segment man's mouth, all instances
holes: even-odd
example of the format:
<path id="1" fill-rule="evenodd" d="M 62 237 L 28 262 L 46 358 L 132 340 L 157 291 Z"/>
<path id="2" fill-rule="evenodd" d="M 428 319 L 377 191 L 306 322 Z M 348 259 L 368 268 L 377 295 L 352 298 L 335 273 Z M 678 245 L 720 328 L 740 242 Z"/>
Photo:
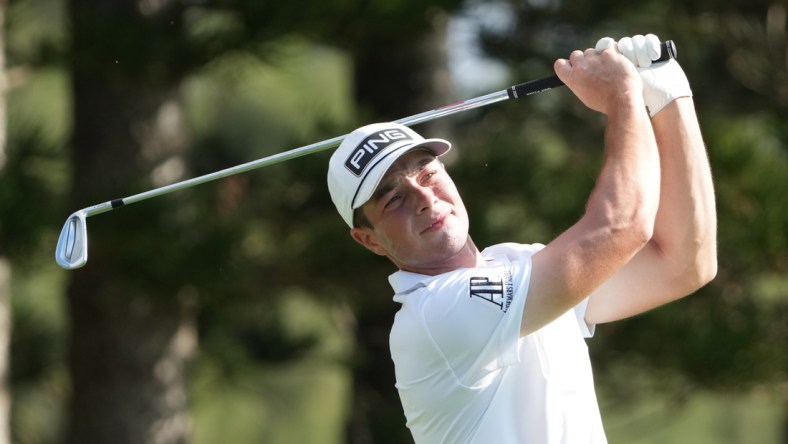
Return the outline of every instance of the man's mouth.
<path id="1" fill-rule="evenodd" d="M 430 225 L 425 228 L 421 233 L 422 234 L 438 230 L 444 226 L 447 218 L 447 214 L 444 214 L 437 217 L 431 218 Z"/>

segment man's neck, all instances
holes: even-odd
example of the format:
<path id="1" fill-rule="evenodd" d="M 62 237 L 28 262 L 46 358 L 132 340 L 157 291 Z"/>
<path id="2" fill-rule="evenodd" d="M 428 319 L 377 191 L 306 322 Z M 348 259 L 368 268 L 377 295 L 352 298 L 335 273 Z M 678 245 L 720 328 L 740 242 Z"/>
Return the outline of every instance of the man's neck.
<path id="1" fill-rule="evenodd" d="M 399 268 L 404 271 L 431 276 L 434 276 L 459 269 L 468 268 L 484 265 L 485 261 L 476 245 L 469 236 L 467 241 L 461 250 L 454 255 L 439 263 L 433 264 L 429 266 L 411 266 L 400 263 Z"/>

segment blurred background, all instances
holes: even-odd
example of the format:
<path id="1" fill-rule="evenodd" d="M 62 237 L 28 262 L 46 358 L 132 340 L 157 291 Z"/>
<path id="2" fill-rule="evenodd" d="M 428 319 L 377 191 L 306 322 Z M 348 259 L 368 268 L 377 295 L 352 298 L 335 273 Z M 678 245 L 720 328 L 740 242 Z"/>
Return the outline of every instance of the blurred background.
<path id="1" fill-rule="evenodd" d="M 603 417 L 610 443 L 788 443 L 788 8 L 782 0 L 603 0 L 592 2 L 577 0 L 309 0 L 282 2 L 251 0 L 0 0 L 4 70 L 0 71 L 0 365 L 0 444 L 209 443 L 412 443 L 395 389 L 387 335 L 396 308 L 386 279 L 394 267 L 352 242 L 324 186 L 328 151 L 185 190 L 89 219 L 90 259 L 83 269 L 66 272 L 53 259 L 57 236 L 68 215 L 76 210 L 347 133 L 363 123 L 396 119 L 551 74 L 553 61 L 600 39 L 651 32 L 678 43 L 679 60 L 690 78 L 715 177 L 719 218 L 719 274 L 713 282 L 691 297 L 630 320 L 601 326 L 589 342 Z M 480 247 L 504 241 L 547 242 L 579 218 L 601 161 L 604 119 L 585 109 L 565 88 L 416 126 L 425 135 L 451 138 L 456 146 L 446 161 L 471 213 L 471 234 Z"/>

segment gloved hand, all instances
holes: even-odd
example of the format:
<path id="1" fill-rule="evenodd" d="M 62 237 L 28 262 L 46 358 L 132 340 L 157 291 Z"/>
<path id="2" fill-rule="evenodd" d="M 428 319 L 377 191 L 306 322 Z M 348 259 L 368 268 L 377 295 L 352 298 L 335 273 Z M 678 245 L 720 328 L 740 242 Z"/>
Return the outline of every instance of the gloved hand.
<path id="1" fill-rule="evenodd" d="M 660 57 L 661 50 L 659 38 L 651 33 L 645 36 L 639 35 L 631 37 L 624 37 L 617 42 L 609 37 L 604 37 L 597 42 L 595 49 L 599 52 L 611 47 L 615 47 L 634 64 L 641 76 L 644 87 L 643 97 L 649 113 L 652 118 L 668 104 L 679 97 L 691 97 L 692 93 L 687 77 L 676 60 L 671 58 L 668 62 L 651 63 Z"/>

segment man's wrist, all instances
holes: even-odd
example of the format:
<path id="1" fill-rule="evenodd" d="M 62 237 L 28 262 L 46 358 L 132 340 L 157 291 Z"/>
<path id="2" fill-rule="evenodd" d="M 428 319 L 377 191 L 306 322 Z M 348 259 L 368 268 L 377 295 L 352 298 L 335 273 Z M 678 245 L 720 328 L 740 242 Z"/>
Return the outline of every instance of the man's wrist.
<path id="1" fill-rule="evenodd" d="M 692 93 L 686 76 L 678 63 L 673 59 L 655 64 L 651 62 L 660 57 L 660 42 L 657 36 L 652 34 L 624 37 L 617 42 L 608 36 L 597 41 L 596 50 L 602 51 L 608 48 L 615 48 L 623 54 L 637 68 L 643 82 L 643 95 L 649 115 L 653 117 L 668 104 L 680 97 L 691 97 Z"/>
<path id="2" fill-rule="evenodd" d="M 609 109 L 606 115 L 613 118 L 620 116 L 631 115 L 642 113 L 648 109 L 642 94 L 631 93 L 623 93 L 617 98 Z"/>
<path id="3" fill-rule="evenodd" d="M 687 77 L 679 65 L 674 59 L 666 62 L 654 65 L 648 68 L 639 69 L 644 86 L 644 99 L 648 108 L 650 117 L 653 117 L 668 104 L 681 97 L 692 97 L 692 92 Z"/>

